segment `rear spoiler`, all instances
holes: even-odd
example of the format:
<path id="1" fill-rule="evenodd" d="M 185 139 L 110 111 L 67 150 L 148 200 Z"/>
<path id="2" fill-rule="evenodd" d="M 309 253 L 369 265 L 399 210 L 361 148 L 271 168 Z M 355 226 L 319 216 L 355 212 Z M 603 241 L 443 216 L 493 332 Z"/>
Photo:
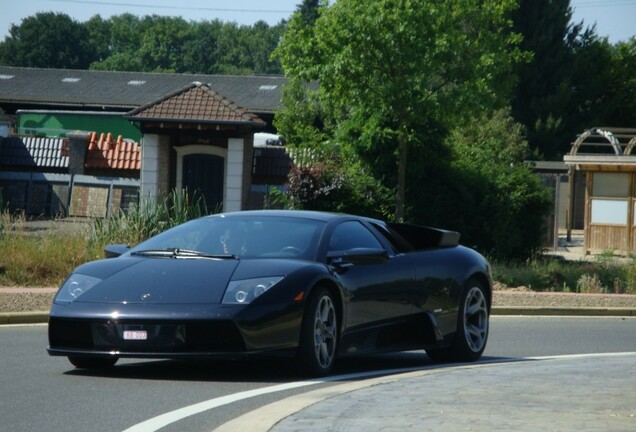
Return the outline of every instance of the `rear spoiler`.
<path id="1" fill-rule="evenodd" d="M 386 224 L 401 236 L 408 243 L 416 250 L 435 248 L 455 247 L 459 244 L 460 234 L 459 232 L 430 227 L 421 226 L 409 224 L 391 223 Z"/>

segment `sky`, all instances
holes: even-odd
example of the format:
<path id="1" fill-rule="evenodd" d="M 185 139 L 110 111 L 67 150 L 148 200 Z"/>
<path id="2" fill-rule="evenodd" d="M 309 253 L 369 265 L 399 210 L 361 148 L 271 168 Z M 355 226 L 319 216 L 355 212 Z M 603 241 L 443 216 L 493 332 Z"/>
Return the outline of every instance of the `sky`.
<path id="1" fill-rule="evenodd" d="M 272 25 L 290 17 L 302 0 L 190 0 L 179 6 L 175 0 L 0 0 L 0 40 L 8 36 L 11 24 L 19 25 L 22 19 L 34 15 L 38 12 L 46 12 L 50 11 L 63 13 L 80 22 L 87 21 L 92 15 L 99 14 L 104 18 L 128 12 L 140 16 L 153 14 L 169 16 L 180 16 L 188 21 L 209 20 L 217 19 L 250 25 L 261 19 Z M 636 35 L 636 0 L 570 0 L 574 12 L 573 19 L 577 23 L 581 21 L 588 25 L 597 24 L 597 34 L 608 37 L 611 43 L 624 41 Z"/>

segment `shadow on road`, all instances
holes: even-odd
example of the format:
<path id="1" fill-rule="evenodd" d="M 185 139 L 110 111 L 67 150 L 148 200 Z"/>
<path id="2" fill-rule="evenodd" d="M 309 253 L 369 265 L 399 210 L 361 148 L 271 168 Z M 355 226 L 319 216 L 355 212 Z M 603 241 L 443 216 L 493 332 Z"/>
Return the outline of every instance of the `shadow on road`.
<path id="1" fill-rule="evenodd" d="M 72 369 L 64 373 L 70 376 L 87 376 L 120 379 L 129 379 L 206 382 L 249 382 L 280 383 L 311 379 L 298 373 L 295 363 L 290 359 L 255 358 L 240 360 L 214 360 L 196 361 L 162 360 L 149 361 L 143 360 L 121 359 L 117 365 L 109 369 L 101 370 Z M 427 369 L 448 367 L 450 364 L 434 364 L 422 350 L 387 354 L 351 357 L 339 359 L 331 376 L 358 374 L 387 371 L 386 373 L 394 373 L 399 370 Z M 498 357 L 483 357 L 479 363 L 500 363 L 518 361 L 522 359 Z"/>

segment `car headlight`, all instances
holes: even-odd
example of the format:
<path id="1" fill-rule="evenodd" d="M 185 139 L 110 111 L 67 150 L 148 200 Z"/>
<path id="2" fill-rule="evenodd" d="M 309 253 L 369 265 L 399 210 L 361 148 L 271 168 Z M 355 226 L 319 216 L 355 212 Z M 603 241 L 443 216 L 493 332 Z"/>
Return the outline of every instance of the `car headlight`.
<path id="1" fill-rule="evenodd" d="M 229 283 L 222 302 L 224 304 L 248 304 L 268 290 L 283 279 L 282 275 L 281 276 L 269 277 L 232 281 Z"/>
<path id="2" fill-rule="evenodd" d="M 86 275 L 74 273 L 66 280 L 58 292 L 55 298 L 55 302 L 62 303 L 69 303 L 75 300 L 101 281 L 101 279 Z"/>

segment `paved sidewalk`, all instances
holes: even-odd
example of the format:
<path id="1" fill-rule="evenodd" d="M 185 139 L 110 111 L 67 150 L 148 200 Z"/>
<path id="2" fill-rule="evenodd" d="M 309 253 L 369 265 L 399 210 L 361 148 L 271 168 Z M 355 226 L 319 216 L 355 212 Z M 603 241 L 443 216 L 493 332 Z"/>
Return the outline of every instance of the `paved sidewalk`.
<path id="1" fill-rule="evenodd" d="M 636 431 L 636 353 L 573 356 L 457 366 L 438 367 L 405 374 L 332 386 L 280 401 L 251 412 L 220 427 L 214 432 L 223 432 L 241 430 L 283 432 L 339 431 L 344 432 L 389 431 L 533 431 Z"/>

